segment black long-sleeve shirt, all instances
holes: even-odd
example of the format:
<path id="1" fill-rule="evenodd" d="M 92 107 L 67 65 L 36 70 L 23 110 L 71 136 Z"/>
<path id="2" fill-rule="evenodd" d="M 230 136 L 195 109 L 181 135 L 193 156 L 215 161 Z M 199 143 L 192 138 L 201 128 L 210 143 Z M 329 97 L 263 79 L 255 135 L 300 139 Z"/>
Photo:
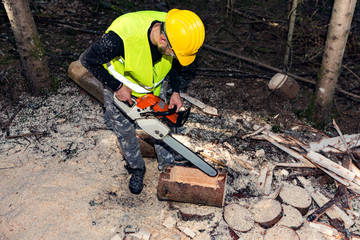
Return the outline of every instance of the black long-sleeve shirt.
<path id="1" fill-rule="evenodd" d="M 103 35 L 99 40 L 94 43 L 81 55 L 80 60 L 83 66 L 99 80 L 105 85 L 114 91 L 118 90 L 122 83 L 112 76 L 102 65 L 109 62 L 116 57 L 120 56 L 124 58 L 125 56 L 124 52 L 125 52 L 123 40 L 113 31 L 109 31 L 109 32 Z M 177 59 L 173 59 L 172 68 L 168 74 L 169 78 L 169 82 L 174 93 L 175 92 L 179 92 L 181 84 L 179 76 L 181 71 L 181 65 Z M 154 21 L 148 31 L 148 40 L 150 47 L 152 57 L 153 65 L 157 62 L 161 60 L 162 56 L 157 47 L 151 43 L 150 36 L 151 30 L 154 24 L 159 21 Z"/>

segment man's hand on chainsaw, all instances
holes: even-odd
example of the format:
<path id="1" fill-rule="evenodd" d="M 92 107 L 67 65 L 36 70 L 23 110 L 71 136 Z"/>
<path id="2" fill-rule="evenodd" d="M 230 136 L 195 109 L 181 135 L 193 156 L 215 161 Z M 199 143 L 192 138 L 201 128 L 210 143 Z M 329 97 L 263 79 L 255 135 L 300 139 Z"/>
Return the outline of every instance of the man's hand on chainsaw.
<path id="1" fill-rule="evenodd" d="M 176 92 L 174 92 L 170 98 L 169 105 L 169 109 L 173 109 L 174 107 L 175 105 L 176 107 L 176 112 L 178 112 L 184 105 L 184 104 L 180 96 L 180 93 Z"/>
<path id="2" fill-rule="evenodd" d="M 131 98 L 131 94 L 132 90 L 126 86 L 124 84 L 121 88 L 114 93 L 117 99 L 121 101 L 125 102 L 127 101 L 130 105 L 130 107 L 133 103 L 133 102 Z"/>

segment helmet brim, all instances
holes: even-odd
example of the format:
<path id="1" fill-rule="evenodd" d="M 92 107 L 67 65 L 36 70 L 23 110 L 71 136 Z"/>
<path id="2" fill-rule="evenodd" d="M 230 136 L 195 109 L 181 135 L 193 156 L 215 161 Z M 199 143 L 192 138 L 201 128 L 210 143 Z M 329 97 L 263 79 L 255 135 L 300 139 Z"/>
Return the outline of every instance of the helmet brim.
<path id="1" fill-rule="evenodd" d="M 193 62 L 194 62 L 196 55 L 194 54 L 195 55 L 185 56 L 180 56 L 176 54 L 176 50 L 175 52 L 175 56 L 176 55 L 178 60 L 182 66 L 187 66 L 191 64 Z"/>

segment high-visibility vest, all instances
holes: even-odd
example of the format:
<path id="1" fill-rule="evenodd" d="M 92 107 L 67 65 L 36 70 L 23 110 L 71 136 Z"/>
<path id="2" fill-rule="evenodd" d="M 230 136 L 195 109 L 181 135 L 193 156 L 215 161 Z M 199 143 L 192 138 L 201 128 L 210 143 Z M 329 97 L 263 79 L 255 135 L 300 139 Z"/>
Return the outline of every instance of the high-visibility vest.
<path id="1" fill-rule="evenodd" d="M 161 83 L 171 69 L 173 59 L 171 56 L 163 55 L 160 61 L 158 61 L 153 67 L 152 57 L 148 37 L 148 30 L 154 20 L 165 21 L 166 13 L 164 12 L 152 11 L 140 11 L 131 13 L 125 14 L 115 19 L 106 32 L 112 31 L 119 35 L 123 41 L 125 58 L 117 57 L 110 61 L 110 63 L 104 65 L 113 76 L 127 86 L 132 89 L 132 95 L 137 96 L 138 97 L 151 92 L 155 95 L 159 95 L 161 88 Z"/>

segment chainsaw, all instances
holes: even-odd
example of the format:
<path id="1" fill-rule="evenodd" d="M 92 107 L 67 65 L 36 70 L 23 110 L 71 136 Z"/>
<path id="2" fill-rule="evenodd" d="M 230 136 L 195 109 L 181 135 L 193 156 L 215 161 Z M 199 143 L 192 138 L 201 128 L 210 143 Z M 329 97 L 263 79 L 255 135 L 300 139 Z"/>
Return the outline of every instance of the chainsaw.
<path id="1" fill-rule="evenodd" d="M 183 125 L 186 121 L 190 112 L 190 108 L 185 111 L 180 111 L 176 113 L 176 105 L 173 109 L 169 109 L 168 104 L 158 97 L 152 94 L 148 94 L 133 100 L 135 104 L 131 105 L 127 102 L 123 102 L 117 99 L 114 94 L 114 101 L 117 107 L 142 128 L 144 131 L 157 140 L 161 140 L 178 153 L 193 164 L 202 171 L 211 177 L 215 177 L 217 174 L 217 170 L 188 148 L 171 136 L 171 131 L 166 122 L 178 127 Z"/>

